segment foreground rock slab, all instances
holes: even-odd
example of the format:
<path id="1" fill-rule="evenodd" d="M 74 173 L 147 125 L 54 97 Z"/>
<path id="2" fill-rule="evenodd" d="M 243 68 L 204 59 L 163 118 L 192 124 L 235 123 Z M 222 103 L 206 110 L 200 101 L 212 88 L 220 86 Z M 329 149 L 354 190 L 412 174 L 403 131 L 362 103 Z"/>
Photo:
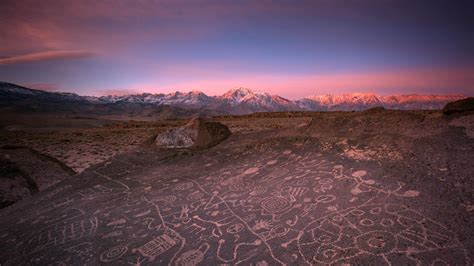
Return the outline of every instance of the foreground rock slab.
<path id="1" fill-rule="evenodd" d="M 221 144 L 205 150 L 139 149 L 93 167 L 26 200 L 2 210 L 0 214 L 0 264 L 5 265 L 93 265 L 109 263 L 115 265 L 319 265 L 435 265 L 439 264 L 472 265 L 474 246 L 472 220 L 473 164 L 474 142 L 462 129 L 448 125 L 449 121 L 440 116 L 421 117 L 417 114 L 398 112 L 392 114 L 393 126 L 366 128 L 358 125 L 378 125 L 388 119 L 387 111 L 374 114 L 343 114 L 346 129 L 325 127 L 330 124 L 337 125 L 337 115 L 330 114 L 329 118 L 321 117 L 304 127 L 234 135 Z M 421 121 L 433 123 L 437 130 L 414 134 Z M 386 127 L 398 127 L 404 125 L 401 133 Z M 387 156 L 396 146 L 399 155 Z M 380 133 L 386 131 L 392 132 L 382 140 Z"/>

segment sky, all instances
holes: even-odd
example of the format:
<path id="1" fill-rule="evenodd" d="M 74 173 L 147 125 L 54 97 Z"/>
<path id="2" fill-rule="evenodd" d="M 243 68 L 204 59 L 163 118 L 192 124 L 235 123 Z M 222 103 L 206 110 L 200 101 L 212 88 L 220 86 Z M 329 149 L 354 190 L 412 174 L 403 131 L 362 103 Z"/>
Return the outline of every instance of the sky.
<path id="1" fill-rule="evenodd" d="M 455 94 L 474 95 L 474 1 L 452 0 L 353 0 L 269 1 L 211 0 L 167 1 L 135 0 L 1 0 L 0 6 L 0 80 L 44 90 L 73 92 L 83 95 L 116 95 L 145 92 L 158 93 L 199 90 L 209 95 L 219 95 L 232 88 L 243 87 L 295 99 L 310 95 L 367 92 L 383 95 L 416 93 L 423 94 Z"/>

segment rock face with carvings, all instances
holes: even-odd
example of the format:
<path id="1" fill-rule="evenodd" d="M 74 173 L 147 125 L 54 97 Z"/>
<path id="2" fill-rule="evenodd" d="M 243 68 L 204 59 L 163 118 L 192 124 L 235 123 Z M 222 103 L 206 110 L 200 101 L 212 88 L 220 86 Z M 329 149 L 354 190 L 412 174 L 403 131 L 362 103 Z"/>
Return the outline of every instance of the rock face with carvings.
<path id="1" fill-rule="evenodd" d="M 450 121 L 438 112 L 406 112 L 385 110 L 371 113 L 323 113 L 306 126 L 237 133 L 213 148 L 203 150 L 153 149 L 142 147 L 115 156 L 18 203 L 0 210 L 0 265 L 8 265 L 319 265 L 472 265 L 474 254 L 474 230 L 472 226 L 474 175 L 472 160 L 474 142 L 461 130 L 449 125 Z M 193 145 L 202 143 L 199 134 L 211 126 L 196 120 L 182 129 L 197 127 L 197 134 L 192 137 Z"/>
<path id="2" fill-rule="evenodd" d="M 157 136 L 155 142 L 159 147 L 174 148 L 208 148 L 218 144 L 230 136 L 231 134 L 230 130 L 224 125 L 217 122 L 213 122 L 200 118 L 194 118 L 183 127 L 175 128 L 169 130 Z"/>

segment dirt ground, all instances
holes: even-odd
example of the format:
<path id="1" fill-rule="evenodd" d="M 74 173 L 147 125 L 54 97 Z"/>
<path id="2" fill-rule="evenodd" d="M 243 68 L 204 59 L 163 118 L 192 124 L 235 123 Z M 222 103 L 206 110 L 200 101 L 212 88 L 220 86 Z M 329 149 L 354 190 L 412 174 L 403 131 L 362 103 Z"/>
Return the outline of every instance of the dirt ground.
<path id="1" fill-rule="evenodd" d="M 83 119 L 63 119 L 62 123 L 52 123 L 39 125 L 40 117 L 18 126 L 5 126 L 0 132 L 0 146 L 9 145 L 17 145 L 31 148 L 61 161 L 78 173 L 95 164 L 103 162 L 114 156 L 145 144 L 157 134 L 172 127 L 185 124 L 187 120 L 173 120 L 157 122 L 145 121 L 141 122 L 135 121 L 102 121 L 93 123 L 89 121 L 85 124 Z M 252 118 L 228 117 L 216 119 L 228 126 L 233 133 L 243 133 L 294 126 L 310 120 L 310 117 L 288 118 Z"/>

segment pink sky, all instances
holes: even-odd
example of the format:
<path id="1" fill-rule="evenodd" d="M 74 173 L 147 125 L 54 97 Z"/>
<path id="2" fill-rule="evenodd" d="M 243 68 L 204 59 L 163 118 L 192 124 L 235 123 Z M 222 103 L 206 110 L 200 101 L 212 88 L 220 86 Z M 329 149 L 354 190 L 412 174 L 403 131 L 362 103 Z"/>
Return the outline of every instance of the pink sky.
<path id="1" fill-rule="evenodd" d="M 166 93 L 176 91 L 200 90 L 210 95 L 219 95 L 233 87 L 242 87 L 295 99 L 314 94 L 362 92 L 373 92 L 379 94 L 433 93 L 441 94 L 460 93 L 474 96 L 474 63 L 471 4 L 462 1 L 425 3 L 408 1 L 366 1 L 358 2 L 306 0 L 292 2 L 278 1 L 205 1 L 89 0 L 1 0 L 0 5 L 0 80 L 22 84 L 49 84 L 48 88 L 73 92 L 84 95 L 118 94 L 138 92 Z"/>
<path id="2" fill-rule="evenodd" d="M 188 75 L 197 73 L 204 78 L 182 83 L 171 83 L 160 86 L 159 82 L 147 84 L 138 84 L 122 88 L 108 89 L 99 89 L 98 95 L 113 94 L 126 94 L 146 92 L 153 93 L 168 93 L 176 91 L 183 91 L 200 90 L 209 95 L 220 95 L 231 88 L 244 87 L 256 91 L 279 95 L 291 99 L 298 99 L 309 95 L 326 94 L 335 94 L 357 92 L 371 92 L 382 94 L 434 93 L 449 94 L 454 94 L 474 92 L 474 69 L 418 69 L 391 71 L 382 71 L 347 73 L 303 75 L 251 75 L 234 77 L 230 75 L 221 74 L 222 78 L 212 78 L 210 74 L 215 72 L 207 73 L 203 70 L 189 70 L 185 71 L 182 69 L 178 73 Z M 446 90 L 446 87 L 453 87 L 453 91 Z"/>

